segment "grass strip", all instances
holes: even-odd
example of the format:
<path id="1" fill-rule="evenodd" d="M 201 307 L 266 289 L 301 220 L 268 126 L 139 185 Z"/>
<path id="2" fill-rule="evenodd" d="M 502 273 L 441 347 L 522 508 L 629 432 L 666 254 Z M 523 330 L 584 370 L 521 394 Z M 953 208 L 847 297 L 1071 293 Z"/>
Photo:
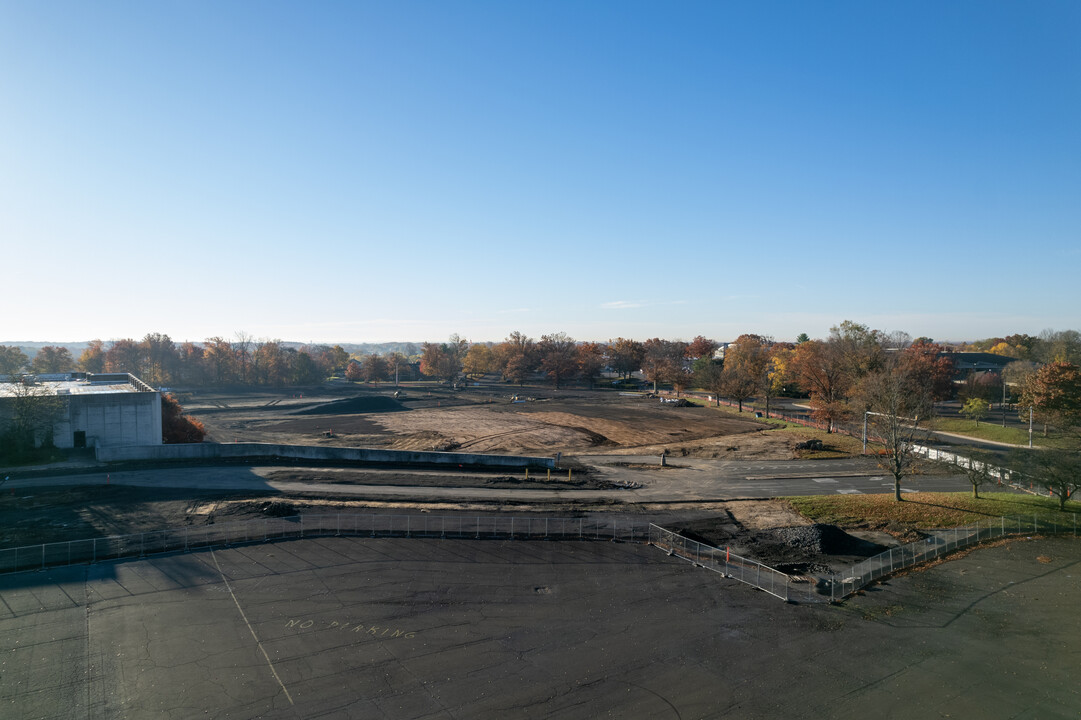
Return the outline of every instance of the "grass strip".
<path id="1" fill-rule="evenodd" d="M 1081 502 L 1068 501 L 1064 512 L 1058 510 L 1058 499 L 1004 492 L 983 492 L 978 500 L 968 492 L 950 493 L 906 493 L 902 502 L 895 501 L 891 495 L 828 495 L 789 497 L 784 498 L 801 514 L 816 523 L 831 524 L 846 528 L 881 529 L 901 526 L 919 529 L 961 527 L 1004 516 L 1032 517 L 1034 513 L 1038 520 L 1054 521 L 1066 525 L 1073 523 L 1075 514 L 1081 514 Z"/>

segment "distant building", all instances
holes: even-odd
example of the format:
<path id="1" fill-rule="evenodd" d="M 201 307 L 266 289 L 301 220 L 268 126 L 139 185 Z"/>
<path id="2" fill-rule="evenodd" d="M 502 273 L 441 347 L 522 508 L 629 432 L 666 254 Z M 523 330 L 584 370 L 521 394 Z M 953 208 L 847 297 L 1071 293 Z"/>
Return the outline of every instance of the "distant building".
<path id="1" fill-rule="evenodd" d="M 959 377 L 964 377 L 975 372 L 989 372 L 999 373 L 1009 364 L 1019 359 L 985 352 L 942 352 L 939 357 L 951 358 L 954 364 L 955 374 Z"/>
<path id="2" fill-rule="evenodd" d="M 36 375 L 36 381 L 44 393 L 59 397 L 64 400 L 54 417 L 52 425 L 52 442 L 58 448 L 108 447 L 162 444 L 162 418 L 160 393 L 129 373 L 63 373 Z M 10 417 L 18 386 L 0 375 L 0 426 Z"/>

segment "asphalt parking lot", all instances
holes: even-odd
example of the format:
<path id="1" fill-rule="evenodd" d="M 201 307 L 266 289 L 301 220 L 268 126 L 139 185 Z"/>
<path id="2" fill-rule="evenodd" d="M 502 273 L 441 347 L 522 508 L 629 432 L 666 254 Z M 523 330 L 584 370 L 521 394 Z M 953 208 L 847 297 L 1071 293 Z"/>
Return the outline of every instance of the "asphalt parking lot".
<path id="1" fill-rule="evenodd" d="M 1081 580 L 1081 545 L 1073 538 L 1018 540 L 892 580 L 841 606 L 787 604 L 643 545 L 624 543 L 321 538 L 252 545 L 0 577 L 0 716 L 7 718 L 314 718 L 703 717 L 1077 718 L 1081 700 L 1074 672 L 1081 664 L 1081 637 L 1074 631 Z"/>

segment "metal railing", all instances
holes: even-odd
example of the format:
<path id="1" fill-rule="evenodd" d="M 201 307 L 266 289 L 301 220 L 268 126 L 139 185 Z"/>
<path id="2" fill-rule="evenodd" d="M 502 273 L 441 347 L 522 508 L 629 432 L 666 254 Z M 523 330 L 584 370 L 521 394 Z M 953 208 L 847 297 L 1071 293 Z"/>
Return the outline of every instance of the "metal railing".
<path id="1" fill-rule="evenodd" d="M 896 571 L 934 560 L 962 548 L 1009 536 L 1048 534 L 1071 534 L 1076 537 L 1078 528 L 1077 514 L 1073 513 L 1069 521 L 1033 515 L 992 518 L 968 527 L 932 531 L 927 538 L 890 549 L 854 565 L 848 573 L 819 579 L 818 586 L 821 593 L 827 586 L 831 600 L 838 600 L 848 596 L 877 580 Z"/>
<path id="2" fill-rule="evenodd" d="M 791 601 L 796 594 L 822 603 L 826 599 L 815 596 L 809 585 L 794 577 L 754 560 L 731 553 L 728 548 L 721 549 L 683 536 L 650 523 L 649 528 L 649 544 L 692 563 L 766 592 L 782 600 Z"/>
<path id="3" fill-rule="evenodd" d="M 514 516 L 343 514 L 302 515 L 221 523 L 107 537 L 0 549 L 0 574 L 68 565 L 86 564 L 165 553 L 285 539 L 327 536 L 536 540 L 606 540 L 647 541 L 649 530 L 645 521 L 605 516 L 573 518 Z"/>
<path id="4" fill-rule="evenodd" d="M 1010 536 L 1061 534 L 1078 535 L 1078 518 L 1075 512 L 1068 518 L 1050 518 L 1039 514 L 993 518 L 968 527 L 930 531 L 926 538 L 887 550 L 855 565 L 846 573 L 789 575 L 757 561 L 693 540 L 651 524 L 649 528 L 649 543 L 680 558 L 757 588 L 786 601 L 796 598 L 805 602 L 833 602 L 842 600 L 874 582 L 897 571 L 935 560 L 959 549 Z"/>

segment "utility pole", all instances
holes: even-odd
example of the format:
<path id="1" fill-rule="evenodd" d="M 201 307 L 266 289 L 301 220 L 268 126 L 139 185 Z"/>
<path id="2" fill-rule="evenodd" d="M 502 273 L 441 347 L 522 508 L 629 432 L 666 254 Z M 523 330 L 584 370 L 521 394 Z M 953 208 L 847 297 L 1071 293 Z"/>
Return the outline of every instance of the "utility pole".
<path id="1" fill-rule="evenodd" d="M 1000 370 L 1000 377 L 1002 384 L 1002 403 L 1001 407 L 1002 427 L 1006 428 L 1006 396 L 1007 398 L 1006 382 L 1003 374 Z"/>

